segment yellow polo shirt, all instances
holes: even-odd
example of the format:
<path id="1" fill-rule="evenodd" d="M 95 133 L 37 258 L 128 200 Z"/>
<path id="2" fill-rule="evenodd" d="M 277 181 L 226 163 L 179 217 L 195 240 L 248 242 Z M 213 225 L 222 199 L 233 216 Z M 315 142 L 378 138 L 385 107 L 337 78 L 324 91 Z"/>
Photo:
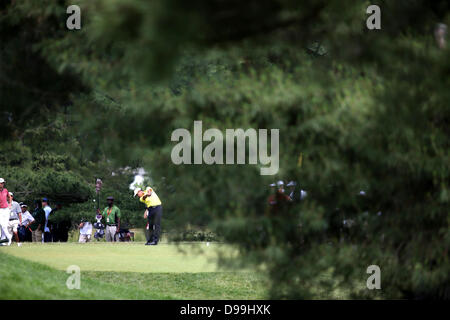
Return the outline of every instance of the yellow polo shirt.
<path id="1" fill-rule="evenodd" d="M 144 203 L 148 209 L 148 207 L 150 207 L 157 206 L 162 204 L 159 198 L 156 193 L 152 188 L 148 187 L 145 191 L 146 193 L 148 189 L 152 190 L 152 192 L 150 196 L 146 196 L 148 197 L 145 199 L 144 198 L 145 195 L 140 198 L 140 202 Z"/>

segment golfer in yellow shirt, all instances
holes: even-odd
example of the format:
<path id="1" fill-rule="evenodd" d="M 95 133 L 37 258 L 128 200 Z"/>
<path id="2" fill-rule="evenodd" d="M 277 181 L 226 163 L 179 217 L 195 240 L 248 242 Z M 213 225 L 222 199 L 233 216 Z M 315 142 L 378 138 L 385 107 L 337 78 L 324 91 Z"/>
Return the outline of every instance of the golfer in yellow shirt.
<path id="1" fill-rule="evenodd" d="M 147 241 L 146 245 L 157 245 L 160 238 L 161 226 L 162 208 L 162 204 L 159 198 L 156 193 L 151 187 L 147 187 L 145 191 L 140 188 L 136 188 L 134 191 L 134 197 L 138 196 L 140 201 L 145 204 L 146 208 L 146 216 L 143 217 L 148 219 L 149 229 L 151 233 Z"/>

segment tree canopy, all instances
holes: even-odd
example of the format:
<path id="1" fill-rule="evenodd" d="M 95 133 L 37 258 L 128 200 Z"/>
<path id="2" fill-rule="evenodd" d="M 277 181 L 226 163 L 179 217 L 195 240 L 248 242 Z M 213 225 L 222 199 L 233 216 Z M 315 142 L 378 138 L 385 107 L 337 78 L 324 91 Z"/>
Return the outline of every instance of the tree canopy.
<path id="1" fill-rule="evenodd" d="M 382 30 L 368 30 L 365 25 L 368 1 L 307 1 L 273 0 L 229 1 L 213 0 L 177 1 L 100 0 L 56 1 L 9 1 L 0 4 L 0 48 L 1 173 L 22 195 L 38 196 L 47 192 L 62 200 L 70 193 L 70 203 L 92 201 L 94 177 L 126 167 L 146 167 L 176 228 L 183 229 L 190 225 L 208 226 L 240 250 L 240 263 L 253 265 L 268 275 L 272 298 L 312 298 L 318 289 L 326 291 L 336 286 L 347 289 L 357 298 L 411 298 L 450 297 L 449 165 L 449 132 L 450 70 L 449 48 L 438 48 L 432 35 L 436 23 L 449 23 L 449 1 L 377 1 L 382 11 Z M 171 133 L 179 127 L 192 131 L 194 120 L 202 120 L 204 128 L 216 128 L 223 132 L 228 128 L 276 128 L 280 130 L 280 169 L 276 176 L 261 176 L 257 165 L 173 165 L 170 156 L 172 148 Z M 297 181 L 308 193 L 307 200 L 268 210 L 269 184 L 279 179 Z M 382 293 L 365 289 L 368 265 L 379 265 L 382 271 Z M 69 4 L 81 6 L 82 30 L 69 31 L 65 26 Z M 118 196 L 124 198 L 132 178 L 129 172 L 117 178 Z M 324 272 L 333 274 L 329 280 L 321 279 Z M 342 221 L 353 221 L 350 227 Z"/>

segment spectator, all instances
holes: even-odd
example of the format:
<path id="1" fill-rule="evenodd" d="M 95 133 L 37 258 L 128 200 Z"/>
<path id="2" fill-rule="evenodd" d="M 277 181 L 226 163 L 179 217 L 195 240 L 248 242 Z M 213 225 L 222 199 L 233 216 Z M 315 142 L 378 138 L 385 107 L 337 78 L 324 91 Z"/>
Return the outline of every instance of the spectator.
<path id="1" fill-rule="evenodd" d="M 273 183 L 269 185 L 270 187 L 270 194 L 268 198 L 268 204 L 271 205 L 275 205 L 276 203 L 276 197 L 275 199 L 276 193 L 276 183 Z"/>
<path id="2" fill-rule="evenodd" d="M 11 203 L 11 207 L 9 220 L 8 229 L 9 232 L 14 235 L 16 243 L 20 246 L 21 246 L 21 244 L 19 240 L 18 232 L 19 220 L 19 215 L 22 213 L 19 203 L 14 200 L 14 196 L 12 192 L 9 192 L 12 201 Z"/>
<path id="3" fill-rule="evenodd" d="M 19 214 L 19 228 L 18 232 L 20 241 L 23 242 L 27 241 L 28 238 L 31 240 L 31 232 L 30 226 L 35 220 L 28 210 L 28 206 L 27 205 L 22 203 L 21 206 L 21 214 Z M 30 236 L 30 237 L 28 237 L 28 233 Z"/>
<path id="4" fill-rule="evenodd" d="M 45 212 L 42 208 L 42 204 L 40 200 L 35 200 L 35 209 L 32 214 L 32 218 L 33 217 L 35 221 L 30 226 L 31 231 L 32 229 L 32 242 L 42 242 L 42 238 L 45 222 Z"/>
<path id="5" fill-rule="evenodd" d="M 290 188 L 289 193 L 290 191 L 289 196 L 292 201 L 300 201 L 304 199 L 307 195 L 307 192 L 304 190 L 300 189 L 297 194 L 296 189 L 296 185 L 298 184 L 294 181 L 291 181 L 286 185 Z"/>
<path id="6" fill-rule="evenodd" d="M 47 198 L 43 198 L 42 202 L 42 206 L 45 213 L 45 222 L 44 231 L 43 242 L 52 242 L 52 238 L 49 226 L 48 227 L 48 222 L 51 211 L 52 213 L 52 209 L 49 205 L 49 202 Z"/>
<path id="7" fill-rule="evenodd" d="M 269 205 L 269 212 L 272 216 L 276 216 L 279 212 L 283 211 L 283 209 L 286 205 L 288 203 L 292 202 L 291 198 L 287 195 L 285 194 L 284 183 L 282 180 L 278 181 L 276 185 L 278 189 L 275 192 L 275 194 L 271 194 L 269 197 L 268 201 Z"/>
<path id="8" fill-rule="evenodd" d="M 290 189 L 288 190 L 290 199 L 293 201 L 297 200 L 295 196 L 295 194 L 296 182 L 294 181 L 290 181 L 287 185 L 287 187 Z"/>
<path id="9" fill-rule="evenodd" d="M 70 219 L 66 218 L 64 218 L 58 222 L 57 225 L 57 237 L 56 241 L 54 238 L 54 241 L 65 242 L 69 241 L 68 240 L 68 236 L 71 225 L 71 223 Z"/>
<path id="10" fill-rule="evenodd" d="M 90 222 L 83 219 L 80 224 L 79 227 L 80 230 L 79 243 L 85 243 L 90 242 L 91 237 L 92 233 L 92 225 Z"/>
<path id="11" fill-rule="evenodd" d="M 51 211 L 49 220 L 47 225 L 50 230 L 51 236 L 53 242 L 66 242 L 68 237 L 68 231 L 70 227 L 70 220 L 68 223 L 67 218 L 65 218 L 61 215 L 56 217 L 56 214 L 62 207 L 60 203 L 57 203 L 55 207 Z"/>
<path id="12" fill-rule="evenodd" d="M 110 196 L 107 199 L 107 207 L 103 211 L 102 216 L 106 222 L 106 242 L 116 242 L 116 235 L 120 229 L 120 221 L 121 213 L 118 207 L 114 205 L 114 198 Z"/>

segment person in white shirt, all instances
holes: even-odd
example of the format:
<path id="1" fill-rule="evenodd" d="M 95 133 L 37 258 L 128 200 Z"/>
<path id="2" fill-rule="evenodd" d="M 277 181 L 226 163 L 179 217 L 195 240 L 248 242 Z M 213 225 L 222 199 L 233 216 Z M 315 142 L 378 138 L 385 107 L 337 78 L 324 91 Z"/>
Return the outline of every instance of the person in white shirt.
<path id="1" fill-rule="evenodd" d="M 18 232 L 19 220 L 19 216 L 21 213 L 21 209 L 19 203 L 14 200 L 14 196 L 12 192 L 8 192 L 11 197 L 12 202 L 11 205 L 9 221 L 8 226 L 9 233 L 14 235 L 16 243 L 20 246 L 21 246 L 19 239 Z"/>
<path id="2" fill-rule="evenodd" d="M 294 181 L 290 181 L 286 186 L 290 188 L 289 193 L 290 191 L 289 196 L 292 201 L 297 201 L 305 199 L 307 195 L 307 193 L 305 190 L 301 189 L 299 191 L 297 195 L 296 192 L 296 187 L 297 183 Z"/>
<path id="3" fill-rule="evenodd" d="M 47 198 L 43 198 L 42 202 L 42 206 L 44 210 L 45 214 L 45 223 L 43 237 L 43 242 L 52 242 L 52 239 L 49 227 L 48 226 L 48 220 L 52 209 L 49 205 L 49 201 Z"/>
<path id="4" fill-rule="evenodd" d="M 91 223 L 90 222 L 83 219 L 80 224 L 79 226 L 80 232 L 79 243 L 83 243 L 90 242 L 91 237 L 93 228 Z"/>
<path id="5" fill-rule="evenodd" d="M 19 216 L 19 235 L 20 241 L 24 242 L 26 238 L 27 228 L 31 234 L 31 229 L 29 229 L 29 227 L 35 220 L 28 210 L 27 211 L 28 207 L 26 204 L 21 203 L 21 209 L 22 213 Z"/>

